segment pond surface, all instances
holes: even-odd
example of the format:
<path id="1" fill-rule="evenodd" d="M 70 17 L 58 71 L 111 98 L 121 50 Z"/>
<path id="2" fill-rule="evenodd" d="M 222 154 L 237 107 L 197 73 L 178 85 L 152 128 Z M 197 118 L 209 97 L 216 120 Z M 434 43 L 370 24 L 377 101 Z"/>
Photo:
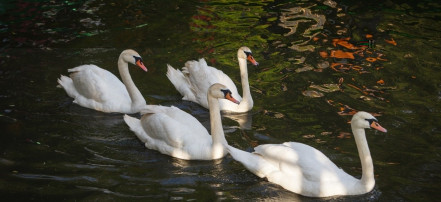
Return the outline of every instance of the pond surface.
<path id="1" fill-rule="evenodd" d="M 173 158 L 145 148 L 123 121 L 121 114 L 107 114 L 80 107 L 57 86 L 56 79 L 70 68 L 84 64 L 95 64 L 118 75 L 115 63 L 121 51 L 130 47 L 140 53 L 149 71 L 145 73 L 134 68 L 130 69 L 134 81 L 149 104 L 174 105 L 193 115 L 209 128 L 208 111 L 194 103 L 184 101 L 165 76 L 166 64 L 181 68 L 187 60 L 205 58 L 209 64 L 222 70 L 240 86 L 236 52 L 241 45 L 249 46 L 260 66 L 249 68 L 250 83 L 255 106 L 251 112 L 239 115 L 224 115 L 223 125 L 229 144 L 247 151 L 260 144 L 294 141 L 305 143 L 319 149 L 340 167 L 353 176 L 361 177 L 361 166 L 348 121 L 354 111 L 367 111 L 376 115 L 381 125 L 389 130 L 386 134 L 368 130 L 367 136 L 375 168 L 376 186 L 372 192 L 358 196 L 326 198 L 339 201 L 429 201 L 441 197 L 441 23 L 441 3 L 429 0 L 408 2 L 396 0 L 360 2 L 344 1 L 255 1 L 134 1 L 91 0 L 69 1 L 29 0 L 0 2 L 0 194 L 5 201 L 22 200 L 116 201 L 181 200 L 213 201 L 218 200 L 269 200 L 312 201 L 323 200 L 297 195 L 253 175 L 229 156 L 217 161 L 186 161 Z"/>

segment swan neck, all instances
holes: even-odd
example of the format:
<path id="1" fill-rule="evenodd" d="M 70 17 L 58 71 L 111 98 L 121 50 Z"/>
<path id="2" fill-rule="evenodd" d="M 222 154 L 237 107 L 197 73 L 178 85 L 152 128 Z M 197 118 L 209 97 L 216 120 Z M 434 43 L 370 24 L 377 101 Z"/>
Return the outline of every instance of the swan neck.
<path id="1" fill-rule="evenodd" d="M 361 128 L 356 128 L 352 127 L 353 134 L 355 139 L 360 159 L 362 168 L 362 177 L 360 181 L 360 185 L 364 187 L 366 191 L 370 191 L 374 186 L 375 185 L 374 170 L 372 159 L 368 145 L 365 133 L 365 130 Z"/>
<path id="2" fill-rule="evenodd" d="M 209 94 L 208 97 L 208 101 L 210 117 L 210 122 L 212 141 L 212 150 L 213 158 L 219 158 L 224 156 L 225 152 L 226 152 L 225 147 L 227 144 L 222 126 L 221 116 L 220 111 L 219 100 L 213 97 Z"/>
<path id="3" fill-rule="evenodd" d="M 132 109 L 135 108 L 142 106 L 146 104 L 145 100 L 140 92 L 134 83 L 130 75 L 128 67 L 128 63 L 124 60 L 122 55 L 120 55 L 118 62 L 118 68 L 122 81 L 124 84 L 127 90 L 132 101 Z"/>
<path id="4" fill-rule="evenodd" d="M 249 111 L 252 108 L 253 104 L 253 98 L 252 100 L 250 89 L 248 77 L 247 62 L 246 60 L 242 58 L 238 58 L 240 69 L 241 78 L 242 90 L 243 98 L 240 104 L 241 105 L 246 105 L 248 108 Z"/>

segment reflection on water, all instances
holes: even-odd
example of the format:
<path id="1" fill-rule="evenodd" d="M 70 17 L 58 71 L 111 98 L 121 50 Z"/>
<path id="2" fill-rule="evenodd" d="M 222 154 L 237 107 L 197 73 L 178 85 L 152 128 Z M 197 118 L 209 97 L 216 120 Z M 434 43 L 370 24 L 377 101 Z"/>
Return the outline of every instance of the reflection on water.
<path id="1" fill-rule="evenodd" d="M 302 52 L 305 51 L 313 51 L 315 46 L 310 45 L 306 45 L 313 37 L 319 34 L 322 29 L 323 31 L 323 26 L 326 21 L 326 16 L 318 14 L 313 14 L 309 8 L 296 7 L 292 7 L 294 8 L 283 9 L 279 18 L 279 26 L 289 29 L 289 32 L 284 34 L 285 37 L 295 34 L 307 38 L 306 40 L 302 40 L 291 42 L 295 44 L 288 47 L 296 51 Z M 299 28 L 299 24 L 311 24 L 304 30 L 302 34 L 296 33 L 298 28 Z"/>
<path id="2" fill-rule="evenodd" d="M 231 119 L 237 122 L 238 122 L 240 130 L 241 129 L 246 130 L 250 130 L 252 127 L 252 112 L 247 112 L 249 113 L 227 113 L 223 114 L 223 117 L 226 117 Z"/>
<path id="3" fill-rule="evenodd" d="M 116 2 L 91 0 L 79 1 L 6 1 L 0 3 L 0 125 L 0 192 L 5 199 L 33 200 L 186 200 L 211 201 L 224 199 L 231 200 L 316 200 L 297 195 L 256 177 L 229 157 L 215 161 L 181 161 L 145 148 L 123 122 L 122 114 L 106 114 L 76 106 L 62 89 L 56 88 L 56 79 L 70 68 L 84 64 L 95 64 L 118 75 L 115 65 L 116 59 L 122 49 L 133 48 L 139 52 L 150 71 L 146 74 L 132 74 L 133 79 L 149 104 L 174 105 L 192 114 L 209 129 L 208 111 L 195 104 L 183 100 L 166 78 L 166 64 L 179 65 L 186 61 L 204 57 L 209 64 L 222 70 L 240 87 L 236 55 L 237 48 L 243 45 L 250 46 L 260 67 L 249 67 L 250 85 L 255 106 L 252 112 L 241 114 L 224 114 L 223 124 L 228 142 L 234 146 L 247 151 L 259 144 L 297 141 L 316 147 L 352 176 L 361 176 L 360 165 L 349 127 L 350 114 L 358 110 L 373 112 L 389 131 L 385 136 L 369 130 L 367 136 L 374 163 L 377 184 L 373 192 L 360 196 L 331 198 L 331 200 L 358 201 L 375 201 L 430 200 L 439 196 L 441 113 L 439 102 L 441 93 L 440 43 L 439 24 L 441 4 L 434 1 L 341 2 L 337 1 L 260 1 L 256 2 L 204 1 L 199 2 L 159 1 L 146 2 L 132 1 Z M 375 47 L 361 48 L 369 40 L 375 40 Z"/>

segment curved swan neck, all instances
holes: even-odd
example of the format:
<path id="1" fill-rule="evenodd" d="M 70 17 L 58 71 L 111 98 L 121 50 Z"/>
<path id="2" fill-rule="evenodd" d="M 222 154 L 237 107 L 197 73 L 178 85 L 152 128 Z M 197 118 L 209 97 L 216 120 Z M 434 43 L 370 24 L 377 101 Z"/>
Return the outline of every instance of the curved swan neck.
<path id="1" fill-rule="evenodd" d="M 222 126 L 220 110 L 219 102 L 217 98 L 215 98 L 210 95 L 208 95 L 208 101 L 210 117 L 211 134 L 212 138 L 212 151 L 213 157 L 218 157 L 218 158 L 222 157 L 226 150 L 225 151 L 225 146 L 228 144 L 225 138 L 224 132 Z"/>
<path id="2" fill-rule="evenodd" d="M 241 105 L 245 105 L 249 106 L 246 108 L 251 109 L 253 105 L 253 98 L 252 100 L 250 89 L 248 77 L 247 63 L 246 59 L 240 58 L 238 58 L 240 68 L 241 78 L 242 90 L 243 98 L 240 104 Z"/>
<path id="3" fill-rule="evenodd" d="M 352 127 L 352 131 L 354 135 L 354 139 L 355 139 L 362 167 L 362 177 L 360 181 L 361 185 L 367 189 L 367 191 L 369 191 L 375 186 L 374 169 L 372 159 L 366 138 L 365 131 L 364 129 L 360 128 L 356 128 Z"/>
<path id="4" fill-rule="evenodd" d="M 123 59 L 123 55 L 120 55 L 119 59 L 118 60 L 118 69 L 122 80 L 127 90 L 132 101 L 132 109 L 136 107 L 140 107 L 141 106 L 146 105 L 146 102 L 142 95 L 134 83 L 130 75 L 128 68 L 128 63 Z"/>

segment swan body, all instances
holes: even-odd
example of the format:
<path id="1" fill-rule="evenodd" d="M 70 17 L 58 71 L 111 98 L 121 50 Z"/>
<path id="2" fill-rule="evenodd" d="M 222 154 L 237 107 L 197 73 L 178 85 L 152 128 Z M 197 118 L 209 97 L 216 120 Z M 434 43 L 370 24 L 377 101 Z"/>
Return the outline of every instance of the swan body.
<path id="1" fill-rule="evenodd" d="M 230 146 L 227 146 L 229 152 L 233 158 L 241 163 L 251 172 L 262 178 L 266 177 L 270 182 L 278 184 L 288 190 L 305 196 L 314 197 L 325 197 L 337 195 L 355 195 L 367 193 L 372 190 L 375 184 L 373 165 L 364 130 L 366 128 L 374 128 L 385 133 L 387 131 L 378 124 L 377 120 L 371 114 L 364 112 L 359 112 L 353 116 L 351 123 L 352 130 L 357 145 L 362 167 L 362 175 L 361 179 L 354 178 L 339 168 L 328 158 L 320 151 L 310 146 L 301 143 L 293 142 L 286 142 L 282 144 L 266 144 L 255 147 L 255 152 L 251 153 L 240 150 Z"/>
<path id="2" fill-rule="evenodd" d="M 136 65 L 145 71 L 147 71 L 147 69 L 144 65 L 141 58 L 137 52 L 129 49 L 130 50 L 124 50 L 120 55 L 118 61 L 118 69 L 123 82 L 123 83 L 112 73 L 95 65 L 82 65 L 68 70 L 71 74 L 67 76 L 62 75 L 58 80 L 59 86 L 63 88 L 70 97 L 74 98 L 73 102 L 81 106 L 92 109 L 104 112 L 137 113 L 146 103 L 146 102 L 132 80 L 128 68 L 128 63 Z"/>
<path id="3" fill-rule="evenodd" d="M 231 91 L 227 89 L 224 85 L 218 84 L 214 84 L 209 89 L 208 100 L 210 112 L 211 136 L 202 124 L 195 118 L 189 114 L 175 107 L 170 107 L 150 105 L 145 106 L 145 109 L 141 111 L 142 116 L 140 120 L 127 115 L 124 116 L 124 120 L 129 127 L 144 144 L 146 147 L 177 158 L 188 160 L 209 160 L 222 158 L 228 153 L 225 148 L 226 142 L 222 126 L 218 99 L 223 98 L 228 99 L 233 102 L 239 104 L 231 95 Z"/>
<path id="4" fill-rule="evenodd" d="M 251 110 L 253 106 L 253 102 L 250 91 L 248 79 L 247 60 L 255 65 L 259 65 L 253 58 L 251 50 L 247 47 L 240 47 L 237 53 L 240 69 L 243 94 L 243 98 L 239 95 L 236 87 L 233 81 L 224 73 L 222 71 L 208 65 L 204 59 L 199 59 L 199 61 L 187 61 L 181 71 L 172 67 L 173 66 L 168 65 L 168 70 L 166 74 L 168 78 L 183 97 L 184 100 L 195 102 L 208 109 L 207 93 L 210 86 L 215 83 L 222 83 L 228 88 L 240 103 L 239 105 L 233 103 L 226 100 L 219 100 L 221 111 L 238 112 L 246 112 Z"/>

